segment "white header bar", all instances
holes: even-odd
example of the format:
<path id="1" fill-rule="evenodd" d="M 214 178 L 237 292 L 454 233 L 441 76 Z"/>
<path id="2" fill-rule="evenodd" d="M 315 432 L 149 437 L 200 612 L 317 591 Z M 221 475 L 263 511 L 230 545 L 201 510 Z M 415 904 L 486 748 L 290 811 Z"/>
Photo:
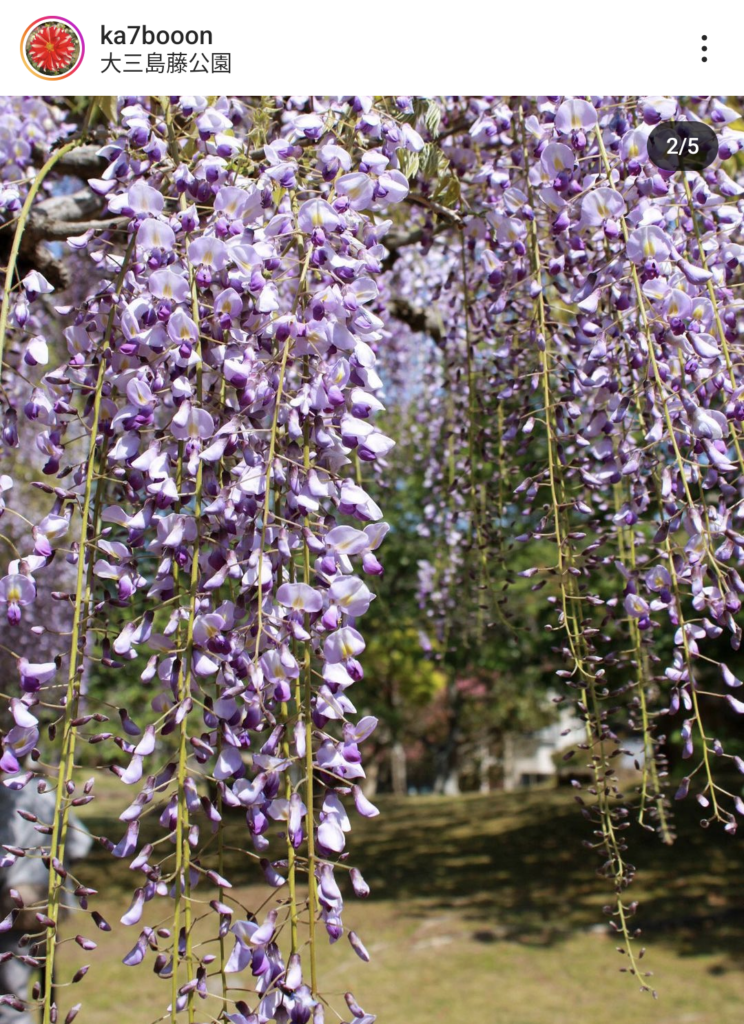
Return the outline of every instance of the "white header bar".
<path id="1" fill-rule="evenodd" d="M 681 0 L 675 6 L 632 0 L 619 5 L 581 5 L 575 9 L 543 0 L 505 5 L 464 0 L 454 3 L 425 4 L 402 0 L 320 5 L 301 0 L 246 4 L 206 4 L 188 0 L 172 4 L 131 2 L 120 5 L 78 0 L 54 0 L 41 6 L 9 2 L 5 6 L 0 44 L 0 92 L 12 94 L 72 95 L 261 94 L 546 94 L 738 94 L 742 92 L 741 43 L 744 18 L 741 4 L 726 0 L 701 5 Z M 36 20 L 60 20 L 62 35 L 33 40 Z M 48 77 L 32 69 L 56 61 L 65 77 Z"/>

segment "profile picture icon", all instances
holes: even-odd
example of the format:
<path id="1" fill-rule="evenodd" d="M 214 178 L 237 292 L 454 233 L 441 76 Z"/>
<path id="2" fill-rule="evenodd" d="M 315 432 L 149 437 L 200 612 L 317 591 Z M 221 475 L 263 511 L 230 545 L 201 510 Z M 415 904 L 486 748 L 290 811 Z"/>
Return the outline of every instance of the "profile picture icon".
<path id="1" fill-rule="evenodd" d="M 85 47 L 82 33 L 70 20 L 56 16 L 48 16 L 32 22 L 24 32 L 21 41 L 21 55 L 24 63 L 29 71 L 38 77 L 48 79 L 61 79 L 69 77 L 78 69 L 84 57 Z"/>

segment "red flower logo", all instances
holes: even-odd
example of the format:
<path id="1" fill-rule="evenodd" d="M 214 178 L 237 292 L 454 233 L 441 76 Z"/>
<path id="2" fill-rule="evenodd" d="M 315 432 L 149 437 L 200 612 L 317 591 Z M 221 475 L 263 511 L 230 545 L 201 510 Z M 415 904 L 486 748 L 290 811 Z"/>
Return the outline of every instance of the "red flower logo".
<path id="1" fill-rule="evenodd" d="M 39 70 L 49 72 L 60 72 L 68 69 L 73 62 L 75 54 L 75 44 L 71 33 L 65 28 L 45 23 L 30 39 L 28 51 L 29 57 L 33 65 Z"/>
<path id="2" fill-rule="evenodd" d="M 62 16 L 40 18 L 30 24 L 22 35 L 20 47 L 21 57 L 28 71 L 39 78 L 62 79 L 70 76 L 80 67 L 85 53 L 85 46 L 82 33 L 72 22 Z"/>

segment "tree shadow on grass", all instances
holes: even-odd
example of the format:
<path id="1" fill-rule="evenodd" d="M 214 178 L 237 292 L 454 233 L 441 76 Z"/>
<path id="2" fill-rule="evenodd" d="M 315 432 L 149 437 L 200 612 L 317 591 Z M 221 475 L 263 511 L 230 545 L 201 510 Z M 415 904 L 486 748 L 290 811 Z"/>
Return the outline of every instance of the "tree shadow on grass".
<path id="1" fill-rule="evenodd" d="M 599 860 L 581 845 L 592 829 L 565 792 L 540 792 L 445 799 L 429 798 L 382 804 L 383 816 L 356 832 L 353 857 L 372 887 L 372 898 L 410 899 L 422 914 L 438 910 L 455 910 L 474 923 L 474 937 L 487 932 L 482 923 L 490 923 L 490 934 L 532 944 L 551 944 L 580 929 L 600 928 L 607 919 L 601 908 L 612 901 L 611 885 L 595 873 Z M 640 908 L 632 923 L 650 937 L 658 934 L 680 954 L 723 953 L 744 967 L 744 921 L 744 862 L 741 838 L 725 834 L 720 828 L 701 829 L 699 808 L 691 803 L 675 807 L 676 842 L 670 847 L 638 826 L 628 830 L 628 859 L 637 867 L 637 877 L 625 901 L 639 900 Z"/>
<path id="2" fill-rule="evenodd" d="M 350 862 L 358 866 L 371 886 L 371 899 L 405 902 L 405 913 L 426 917 L 438 912 L 453 911 L 473 926 L 473 937 L 482 942 L 506 939 L 532 945 L 553 945 L 578 930 L 604 927 L 603 905 L 612 902 L 611 885 L 594 873 L 600 860 L 581 845 L 593 828 L 581 815 L 568 792 L 539 790 L 521 793 L 445 797 L 379 798 L 382 815 L 371 821 L 356 817 L 350 839 Z M 625 901 L 638 900 L 641 908 L 633 922 L 650 940 L 657 935 L 682 955 L 725 954 L 727 967 L 744 965 L 744 916 L 744 876 L 741 838 L 724 834 L 720 827 L 703 830 L 699 824 L 699 810 L 692 803 L 674 806 L 677 840 L 671 848 L 638 826 L 628 830 L 629 858 L 639 871 Z M 237 885 L 260 884 L 264 880 L 255 859 L 230 847 L 251 848 L 243 815 L 233 812 L 226 819 L 224 870 Z M 126 861 L 115 861 L 99 846 L 84 869 L 90 884 L 105 891 L 131 889 L 138 884 Z M 86 822 L 93 831 L 118 839 L 125 828 L 102 808 Z M 142 819 L 140 844 L 163 836 L 155 813 Z M 287 849 L 275 839 L 267 856 L 282 858 Z M 216 867 L 216 847 L 201 861 L 204 867 Z"/>

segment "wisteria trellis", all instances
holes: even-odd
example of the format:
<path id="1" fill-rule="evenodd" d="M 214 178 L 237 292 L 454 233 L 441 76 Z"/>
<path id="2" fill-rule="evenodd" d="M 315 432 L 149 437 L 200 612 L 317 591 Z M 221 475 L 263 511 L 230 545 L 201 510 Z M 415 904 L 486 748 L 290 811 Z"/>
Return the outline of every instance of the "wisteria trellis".
<path id="1" fill-rule="evenodd" d="M 633 877 L 624 836 L 632 815 L 670 841 L 669 810 L 663 792 L 663 727 L 679 713 L 690 770 L 677 798 L 692 790 L 710 821 L 733 833 L 744 803 L 714 780 L 714 766 L 729 757 L 704 724 L 704 700 L 725 700 L 739 714 L 744 707 L 728 690 L 703 695 L 695 679 L 708 640 L 740 641 L 744 392 L 738 324 L 742 263 L 738 112 L 723 99 L 623 98 L 279 98 L 125 97 L 97 128 L 92 107 L 81 126 L 42 100 L 7 98 L 0 117 L 7 279 L 0 321 L 5 470 L 27 437 L 42 455 L 47 515 L 28 525 L 28 545 L 2 570 L 3 646 L 13 651 L 39 587 L 58 591 L 60 562 L 74 566 L 75 588 L 56 595 L 72 609 L 53 662 L 18 660 L 19 688 L 5 695 L 15 723 L 3 738 L 4 785 L 56 785 L 56 816 L 46 840 L 51 878 L 31 950 L 47 976 L 44 1024 L 79 1010 L 59 1008 L 53 987 L 60 907 L 66 890 L 103 930 L 92 893 L 63 866 L 69 811 L 95 797 L 94 783 L 80 784 L 75 757 L 82 744 L 119 744 L 117 777 L 133 794 L 119 834 L 100 841 L 140 879 L 120 923 L 135 933 L 151 900 L 173 907 L 168 926 L 141 928 L 125 964 L 151 963 L 168 985 L 170 1019 L 322 1022 L 327 1008 L 314 960 L 319 935 L 342 937 L 343 887 L 367 895 L 365 879 L 345 862 L 349 812 L 378 813 L 362 792 L 360 746 L 377 721 L 356 715 L 348 690 L 362 675 L 364 640 L 357 620 L 370 608 L 386 526 L 376 499 L 402 464 L 384 430 L 383 379 L 396 405 L 402 445 L 422 467 L 429 492 L 419 525 L 433 552 L 420 569 L 422 604 L 447 645 L 455 608 L 469 620 L 463 642 L 476 645 L 485 630 L 515 629 L 502 601 L 513 545 L 549 544 L 552 558 L 521 573 L 546 591 L 565 688 L 587 723 L 582 753 L 595 777 L 581 801 L 616 898 L 610 915 L 634 975 L 641 976 L 626 890 Z M 720 134 L 719 160 L 702 174 L 670 175 L 650 165 L 645 147 L 652 125 L 668 118 L 705 120 Z M 85 693 L 86 666 L 137 660 L 157 721 L 142 730 L 123 707 L 116 728 Z M 245 810 L 249 859 L 280 895 L 275 906 L 252 916 L 233 899 L 222 861 L 222 815 Z M 644 735 L 639 798 L 629 807 L 613 770 L 621 720 Z M 80 224 L 53 225 L 46 211 L 72 174 L 85 186 Z M 195 941 L 196 892 L 207 892 L 218 946 Z M 57 306 L 52 283 L 65 260 L 75 263 L 69 304 Z M 157 843 L 139 843 L 139 822 L 157 806 L 163 833 Z M 59 763 L 37 752 L 41 719 L 56 741 Z M 24 517 L 8 472 L 0 480 L 10 516 Z M 653 638 L 671 635 L 672 661 L 662 664 Z M 347 1010 L 359 1022 L 373 1021 L 348 993 Z M 284 854 L 268 857 L 270 835 L 283 836 Z M 65 238 L 66 257 L 35 244 Z M 742 685 L 725 663 L 719 664 L 725 688 Z M 236 1003 L 232 975 L 255 994 Z M 368 959 L 361 938 L 349 932 L 354 951 Z"/>

